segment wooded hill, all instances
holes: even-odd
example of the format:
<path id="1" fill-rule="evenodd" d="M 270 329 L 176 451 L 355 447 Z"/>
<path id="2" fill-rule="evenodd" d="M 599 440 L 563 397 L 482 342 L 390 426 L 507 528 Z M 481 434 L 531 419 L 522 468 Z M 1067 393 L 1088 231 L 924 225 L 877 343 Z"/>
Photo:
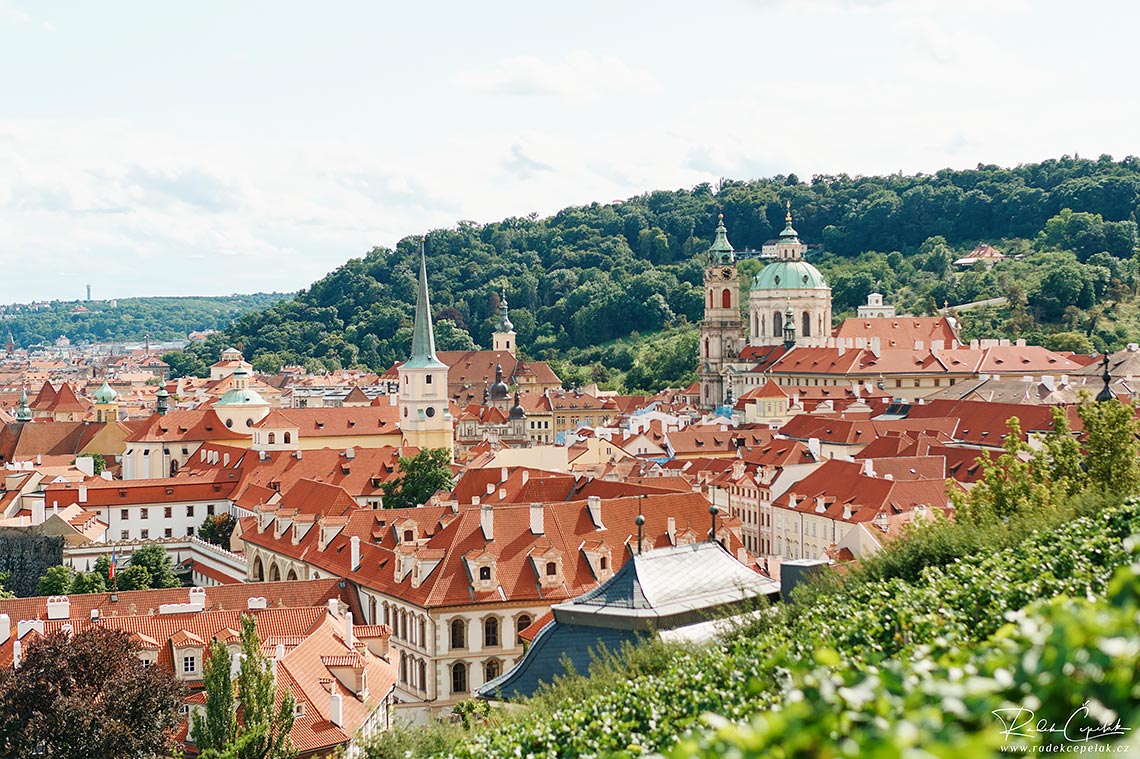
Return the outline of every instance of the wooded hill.
<path id="1" fill-rule="evenodd" d="M 557 367 L 569 382 L 596 380 L 629 390 L 653 388 L 690 378 L 696 367 L 694 325 L 702 316 L 703 252 L 709 247 L 720 212 L 737 251 L 757 251 L 783 227 L 784 203 L 789 199 L 801 239 L 820 248 L 811 255 L 833 288 L 836 317 L 852 312 L 875 289 L 905 312 L 928 313 L 940 306 L 1008 296 L 1010 305 L 966 319 L 967 336 L 1025 337 L 1077 350 L 1114 348 L 1140 337 L 1133 301 L 1139 279 L 1135 256 L 1140 198 L 1140 158 L 1065 158 L 1008 169 L 994 166 L 910 176 L 817 176 L 806 182 L 793 175 L 649 193 L 621 202 L 572 207 L 542 220 L 534 214 L 482 225 L 466 221 L 426 233 L 425 246 L 440 350 L 488 346 L 501 292 L 508 297 L 521 351 L 529 357 L 564 362 Z M 311 368 L 361 366 L 380 370 L 408 354 L 419 239 L 408 237 L 393 249 L 377 248 L 351 260 L 291 299 L 242 317 L 214 342 L 194 348 L 207 365 L 223 343 L 241 344 L 262 369 L 308 361 Z M 1011 259 L 991 269 L 958 271 L 951 262 L 984 241 L 1004 251 Z M 673 328 L 650 356 L 639 337 Z M 745 276 L 755 273 L 763 263 L 747 257 L 740 266 Z"/>
<path id="2" fill-rule="evenodd" d="M 6 339 L 9 330 L 15 346 L 25 348 L 37 345 L 50 345 L 61 336 L 65 336 L 74 343 L 89 342 L 142 341 L 148 336 L 152 342 L 184 340 L 190 332 L 223 329 L 231 325 L 235 318 L 250 311 L 264 309 L 290 296 L 283 293 L 257 293 L 259 294 L 206 297 L 164 297 L 124 298 L 112 301 L 54 301 L 38 310 L 7 308 L 0 334 L 0 340 Z"/>

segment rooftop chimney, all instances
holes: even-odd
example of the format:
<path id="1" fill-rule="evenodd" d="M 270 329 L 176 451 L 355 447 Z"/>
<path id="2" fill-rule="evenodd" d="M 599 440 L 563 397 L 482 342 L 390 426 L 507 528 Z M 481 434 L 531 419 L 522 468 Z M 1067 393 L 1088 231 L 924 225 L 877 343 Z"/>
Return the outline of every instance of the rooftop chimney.
<path id="1" fill-rule="evenodd" d="M 493 510 L 491 504 L 484 504 L 480 506 L 480 521 L 485 540 L 489 541 L 494 539 L 493 524 Z"/>
<path id="2" fill-rule="evenodd" d="M 330 694 L 329 707 L 329 721 L 338 727 L 343 727 L 343 701 L 342 696 L 337 692 Z"/>
<path id="3" fill-rule="evenodd" d="M 67 595 L 62 596 L 52 596 L 48 598 L 46 605 L 48 620 L 68 619 L 70 616 L 70 601 Z"/>
<path id="4" fill-rule="evenodd" d="M 13 644 L 13 668 L 19 668 L 22 663 L 22 646 L 20 641 L 16 640 Z"/>
<path id="5" fill-rule="evenodd" d="M 589 496 L 587 500 L 587 507 L 589 511 L 591 519 L 596 529 L 600 530 L 605 528 L 602 519 L 602 502 L 600 497 L 596 496 Z"/>
<path id="6" fill-rule="evenodd" d="M 78 486 L 78 503 L 82 504 L 87 502 L 87 486 L 82 484 Z"/>
<path id="7" fill-rule="evenodd" d="M 330 615 L 337 616 L 339 613 L 339 600 L 335 598 L 329 598 L 328 601 L 328 611 Z"/>
<path id="8" fill-rule="evenodd" d="M 8 641 L 11 636 L 11 620 L 9 614 L 0 614 L 0 645 L 2 645 Z"/>
<path id="9" fill-rule="evenodd" d="M 355 449 L 352 447 L 350 447 L 345 450 L 345 458 L 352 461 L 355 457 Z"/>
<path id="10" fill-rule="evenodd" d="M 540 535 L 544 534 L 544 507 L 542 503 L 530 503 L 530 532 L 535 535 Z"/>
<path id="11" fill-rule="evenodd" d="M 345 612 L 343 624 L 343 638 L 346 645 L 349 649 L 354 648 L 355 642 L 353 630 L 353 614 L 349 611 Z"/>
<path id="12" fill-rule="evenodd" d="M 352 536 L 350 540 L 351 554 L 351 570 L 355 571 L 359 568 L 361 563 L 360 544 L 360 538 L 357 536 Z"/>
<path id="13" fill-rule="evenodd" d="M 671 544 L 675 544 L 676 522 L 675 517 L 671 516 L 667 518 L 667 534 Z"/>

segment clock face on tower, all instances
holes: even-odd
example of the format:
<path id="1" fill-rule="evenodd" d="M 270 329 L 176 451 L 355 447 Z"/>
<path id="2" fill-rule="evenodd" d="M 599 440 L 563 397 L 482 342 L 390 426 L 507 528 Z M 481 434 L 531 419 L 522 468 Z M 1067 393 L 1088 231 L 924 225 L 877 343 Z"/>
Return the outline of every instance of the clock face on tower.
<path id="1" fill-rule="evenodd" d="M 733 272 L 734 271 L 730 268 L 725 267 L 721 272 L 722 276 L 726 279 L 731 279 Z"/>

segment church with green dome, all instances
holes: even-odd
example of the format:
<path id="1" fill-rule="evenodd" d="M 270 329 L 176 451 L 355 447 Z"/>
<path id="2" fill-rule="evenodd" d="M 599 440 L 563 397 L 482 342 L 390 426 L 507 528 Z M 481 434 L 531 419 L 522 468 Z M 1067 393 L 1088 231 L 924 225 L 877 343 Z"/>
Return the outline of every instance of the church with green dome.
<path id="1" fill-rule="evenodd" d="M 776 242 L 765 246 L 764 253 L 776 259 L 764 267 L 754 278 L 749 298 L 749 344 L 756 346 L 778 345 L 790 341 L 797 345 L 810 346 L 824 345 L 832 330 L 832 308 L 831 289 L 818 269 L 804 259 L 807 249 L 793 226 L 789 203 L 784 229 Z"/>
<path id="2" fill-rule="evenodd" d="M 744 346 L 825 346 L 832 332 L 832 312 L 831 289 L 818 269 L 804 259 L 808 246 L 801 242 L 793 225 L 789 201 L 785 219 L 785 227 L 776 240 L 765 245 L 762 254 L 771 261 L 752 280 L 748 302 L 748 324 L 742 321 L 739 284 L 735 251 L 729 242 L 722 216 L 717 226 L 715 239 L 707 254 L 705 277 L 705 317 L 700 324 L 700 362 L 698 371 L 702 406 L 711 409 L 732 402 L 729 377 Z"/>

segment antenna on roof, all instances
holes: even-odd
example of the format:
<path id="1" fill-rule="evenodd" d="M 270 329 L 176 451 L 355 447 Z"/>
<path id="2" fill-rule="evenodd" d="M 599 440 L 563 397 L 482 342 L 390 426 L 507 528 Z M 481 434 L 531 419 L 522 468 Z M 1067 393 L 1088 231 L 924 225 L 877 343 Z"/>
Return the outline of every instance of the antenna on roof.
<path id="1" fill-rule="evenodd" d="M 638 507 L 638 513 L 635 519 L 638 533 L 637 550 L 638 555 L 641 555 L 643 544 L 643 526 L 645 522 L 645 518 L 642 512 L 642 505 L 645 498 L 647 497 L 645 493 L 639 496 Z"/>

